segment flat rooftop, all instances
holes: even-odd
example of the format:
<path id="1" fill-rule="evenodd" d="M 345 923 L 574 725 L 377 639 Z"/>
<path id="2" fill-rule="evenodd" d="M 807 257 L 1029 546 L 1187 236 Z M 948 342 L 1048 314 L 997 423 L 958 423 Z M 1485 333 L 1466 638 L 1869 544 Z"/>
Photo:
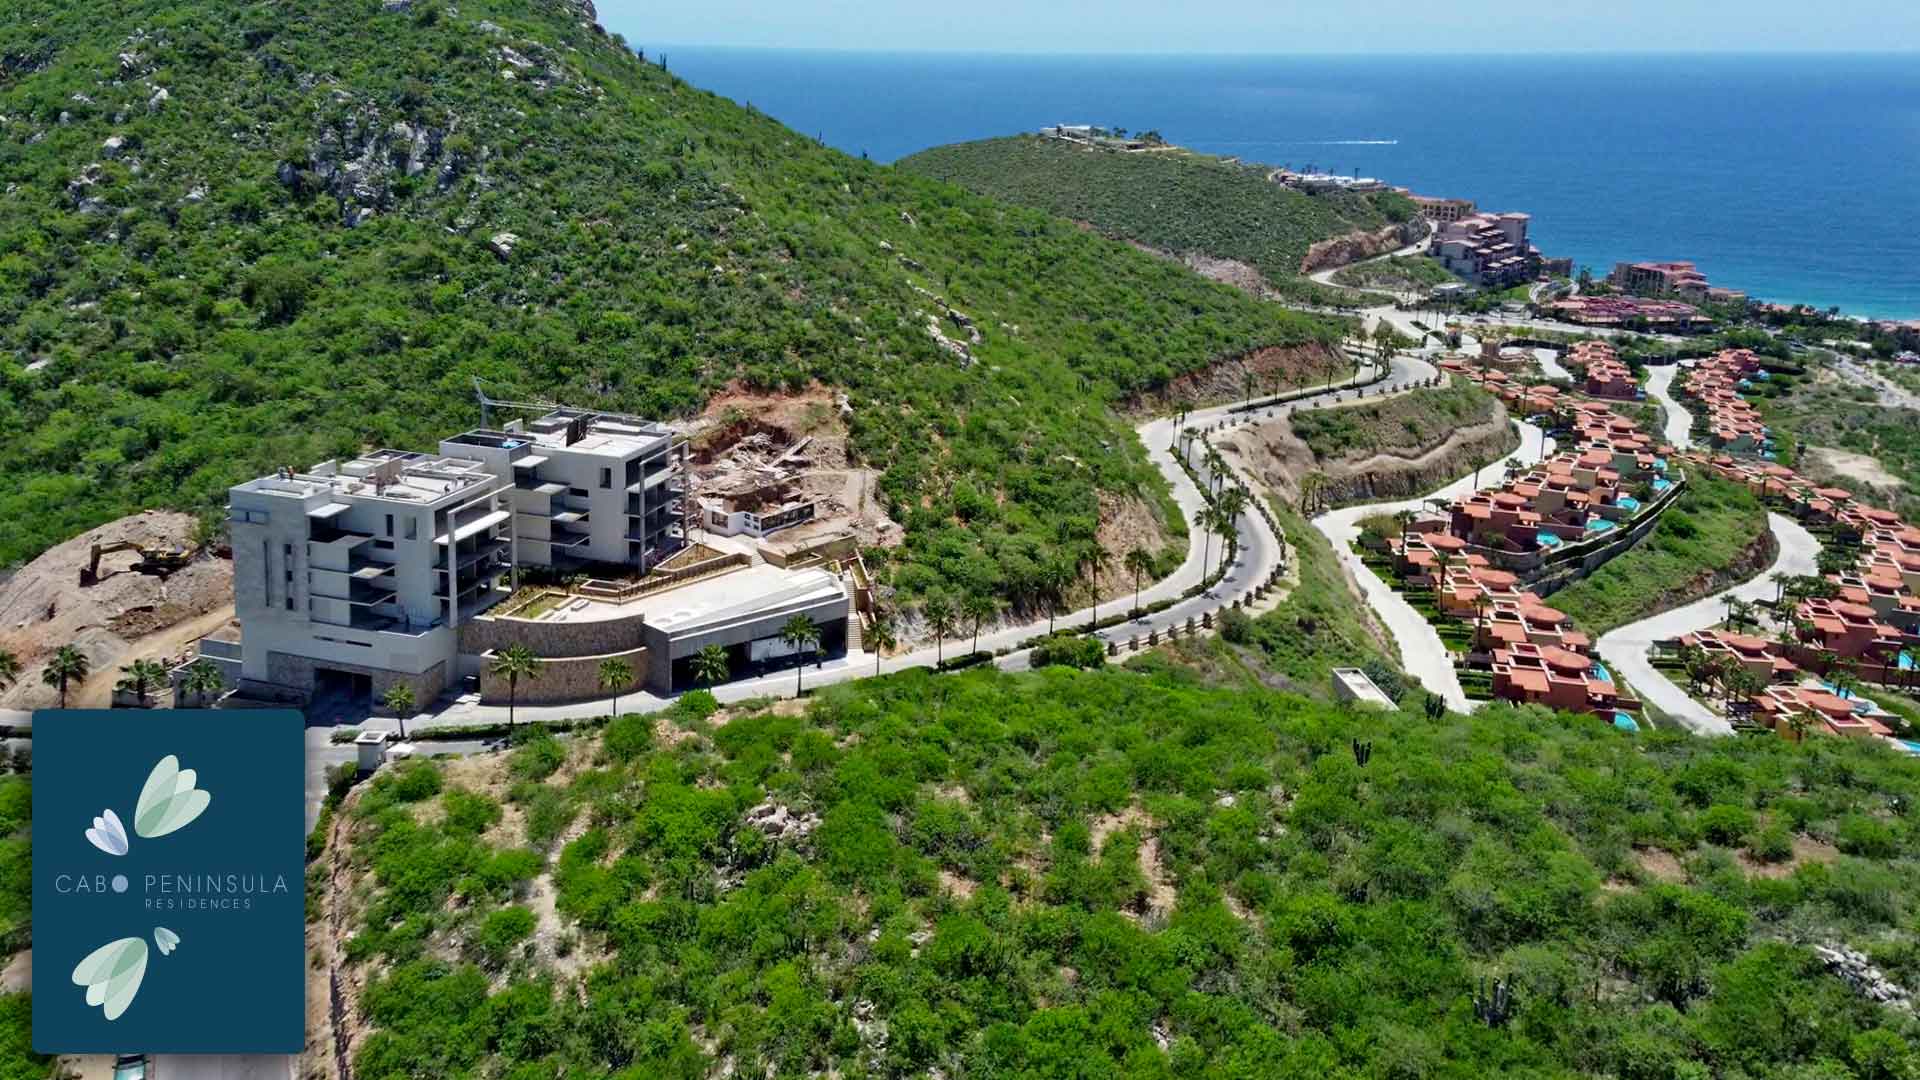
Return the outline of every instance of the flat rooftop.
<path id="1" fill-rule="evenodd" d="M 285 471 L 239 484 L 234 490 L 303 500 L 323 495 L 332 499 L 379 500 L 432 506 L 455 496 L 478 494 L 498 481 L 475 460 L 394 450 L 379 450 L 346 462 L 321 462 L 305 472 Z"/>
<path id="2" fill-rule="evenodd" d="M 818 603 L 847 596 L 846 587 L 835 574 L 820 567 L 795 571 L 764 564 L 707 578 L 623 604 L 592 601 L 575 610 L 572 602 L 549 614 L 545 621 L 594 622 L 643 615 L 647 624 L 673 634 L 689 632 L 709 624 L 732 621 L 766 610 L 797 604 Z"/>

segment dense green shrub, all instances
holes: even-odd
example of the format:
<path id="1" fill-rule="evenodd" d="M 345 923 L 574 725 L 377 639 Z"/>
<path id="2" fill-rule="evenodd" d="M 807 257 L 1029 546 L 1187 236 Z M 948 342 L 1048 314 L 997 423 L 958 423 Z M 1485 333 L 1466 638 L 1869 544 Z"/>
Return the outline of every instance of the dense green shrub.
<path id="1" fill-rule="evenodd" d="M 1283 310 L 1060 220 L 827 149 L 753 110 L 691 87 L 590 29 L 566 0 L 416 2 L 432 19 L 321 0 L 262 5 L 18 0 L 0 28 L 0 331 L 0 428 L 29 435 L 0 442 L 0 566 L 11 565 L 104 520 L 152 505 L 215 513 L 235 481 L 386 445 L 419 450 L 478 422 L 473 379 L 501 399 L 566 401 L 672 419 L 691 416 L 723 385 L 781 393 L 821 384 L 847 393 L 852 454 L 882 472 L 874 498 L 908 527 L 905 547 L 877 569 L 911 596 L 936 588 L 1003 592 L 1063 538 L 1091 539 L 1103 498 L 1136 497 L 1160 509 L 1165 486 L 1113 406 L 1247 349 L 1337 341 L 1336 322 Z M 944 351 L 927 333 L 932 293 L 970 319 L 982 341 L 945 322 L 970 357 Z M 507 80 L 504 47 L 532 63 Z M 517 235 L 510 257 L 489 250 L 494 235 Z M 115 134 L 128 141 L 118 158 L 101 151 Z"/>
<path id="2" fill-rule="evenodd" d="M 1066 633 L 1059 633 L 1044 640 L 1033 648 L 1030 658 L 1033 667 L 1038 668 L 1056 665 L 1079 668 L 1097 668 L 1106 662 L 1106 643 L 1097 638 Z"/>
<path id="3" fill-rule="evenodd" d="M 362 796 L 353 814 L 374 884 L 349 952 L 372 976 L 362 1003 L 373 1029 L 357 1054 L 360 1073 L 386 1075 L 530 1075 L 701 1075 L 724 1059 L 751 1073 L 1067 1070 L 1064 1075 L 1597 1075 L 1629 1077 L 1905 1075 L 1911 1021 L 1866 1000 L 1824 970 L 1803 941 L 1852 943 L 1902 983 L 1920 982 L 1920 952 L 1906 939 L 1920 850 L 1891 808 L 1920 796 L 1910 761 L 1867 740 L 1702 740 L 1653 730 L 1637 736 L 1535 708 L 1488 705 L 1471 716 L 1357 712 L 1252 685 L 1210 689 L 1185 669 L 1076 671 L 1055 667 L 1018 676 L 987 668 L 941 676 L 924 670 L 821 689 L 804 714 L 740 705 L 704 738 L 654 743 L 603 769 L 513 785 L 533 846 L 571 835 L 551 865 L 532 847 L 493 848 L 427 807 Z M 1513 990 L 1512 1021 L 1490 1027 L 1475 1018 L 1471 999 L 1497 977 Z M 516 899 L 552 888 L 560 933 L 531 950 L 538 904 Z M 1849 855 L 1795 862 L 1799 832 L 1840 838 Z M 1761 872 L 1726 850 L 1743 839 L 1782 871 Z M 544 969 L 545 957 L 587 958 L 576 976 Z M 1661 872 L 1637 846 L 1664 847 L 1678 860 Z M 1364 767 L 1348 749 L 1356 740 L 1374 747 Z"/>

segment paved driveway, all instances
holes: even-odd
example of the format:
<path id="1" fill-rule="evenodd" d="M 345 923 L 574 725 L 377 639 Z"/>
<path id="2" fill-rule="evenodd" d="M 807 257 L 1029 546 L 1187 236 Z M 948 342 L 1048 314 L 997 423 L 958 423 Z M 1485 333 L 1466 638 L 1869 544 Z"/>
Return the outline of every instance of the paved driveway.
<path id="1" fill-rule="evenodd" d="M 1733 731 L 1726 720 L 1706 709 L 1649 663 L 1651 644 L 1713 627 L 1725 619 L 1725 598 L 1732 596 L 1749 601 L 1771 599 L 1776 591 L 1769 581 L 1771 574 L 1808 575 L 1815 574 L 1820 545 L 1810 532 L 1789 518 L 1770 512 L 1768 522 L 1779 543 L 1779 556 L 1768 571 L 1742 584 L 1692 604 L 1621 627 L 1603 636 L 1596 646 L 1603 660 L 1627 681 L 1641 697 L 1695 733 L 1703 735 L 1728 735 Z"/>
<path id="2" fill-rule="evenodd" d="M 1370 516 L 1408 510 L 1418 513 L 1426 510 L 1429 499 L 1449 500 L 1474 491 L 1475 478 L 1471 473 L 1422 498 L 1349 507 L 1315 517 L 1313 524 L 1331 543 L 1339 559 L 1360 586 L 1369 606 L 1392 633 L 1404 668 L 1431 691 L 1442 695 L 1454 711 L 1468 711 L 1475 706 L 1467 697 L 1458 678 L 1451 655 L 1432 624 L 1405 599 L 1362 562 L 1353 545 L 1360 535 L 1359 521 Z M 1512 455 L 1528 465 L 1536 463 L 1552 452 L 1555 442 L 1535 425 L 1513 421 L 1521 436 L 1521 448 Z"/>

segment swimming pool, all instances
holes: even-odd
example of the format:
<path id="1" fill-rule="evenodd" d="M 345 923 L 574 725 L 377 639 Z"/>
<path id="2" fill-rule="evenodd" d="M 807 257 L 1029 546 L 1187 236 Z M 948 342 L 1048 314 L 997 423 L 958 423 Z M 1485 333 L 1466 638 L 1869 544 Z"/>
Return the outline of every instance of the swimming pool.
<path id="1" fill-rule="evenodd" d="M 1589 520 L 1586 527 L 1589 531 L 1597 533 L 1603 533 L 1611 530 L 1616 527 L 1614 522 L 1608 519 L 1602 518 L 1594 518 Z"/>
<path id="2" fill-rule="evenodd" d="M 1563 541 L 1555 534 L 1543 530 L 1536 533 L 1536 544 L 1541 547 L 1550 548 L 1560 546 Z"/>
<path id="3" fill-rule="evenodd" d="M 1663 477 L 1657 478 L 1652 482 L 1652 489 L 1657 493 L 1668 491 L 1672 486 L 1672 482 Z"/>
<path id="4" fill-rule="evenodd" d="M 1630 733 L 1636 733 L 1640 730 L 1633 718 L 1624 712 L 1615 712 L 1613 719 L 1613 725 L 1619 730 Z"/>
<path id="5" fill-rule="evenodd" d="M 1629 511 L 1637 511 L 1640 507 L 1638 500 L 1630 496 L 1620 496 L 1616 501 L 1616 505 Z"/>
<path id="6" fill-rule="evenodd" d="M 1901 670 L 1915 670 L 1916 666 L 1916 661 L 1912 654 L 1904 651 L 1899 654 L 1897 667 Z"/>
<path id="7" fill-rule="evenodd" d="M 1613 681 L 1607 668 L 1602 664 L 1596 661 L 1591 670 L 1594 677 L 1601 681 L 1610 683 Z"/>
<path id="8" fill-rule="evenodd" d="M 1912 740 L 1900 739 L 1894 739 L 1893 741 L 1907 749 L 1909 752 L 1920 756 L 1920 743 Z"/>

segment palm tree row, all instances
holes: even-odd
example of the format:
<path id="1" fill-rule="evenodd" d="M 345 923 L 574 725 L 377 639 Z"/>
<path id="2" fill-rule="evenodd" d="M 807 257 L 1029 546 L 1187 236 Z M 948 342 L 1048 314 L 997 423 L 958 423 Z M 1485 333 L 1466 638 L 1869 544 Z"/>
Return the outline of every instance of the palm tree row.
<path id="1" fill-rule="evenodd" d="M 66 708 L 72 686 L 87 679 L 92 672 L 91 660 L 74 645 L 65 645 L 58 648 L 42 670 L 41 682 L 59 693 L 59 708 Z M 122 677 L 116 682 L 115 690 L 132 694 L 140 708 L 147 708 L 154 693 L 167 683 L 170 671 L 156 659 L 135 659 L 120 669 Z M 181 690 L 205 704 L 225 687 L 225 680 L 218 666 L 206 659 L 201 659 L 186 667 L 182 677 Z M 18 683 L 24 668 L 15 653 L 0 649 L 0 690 L 9 689 Z"/>

